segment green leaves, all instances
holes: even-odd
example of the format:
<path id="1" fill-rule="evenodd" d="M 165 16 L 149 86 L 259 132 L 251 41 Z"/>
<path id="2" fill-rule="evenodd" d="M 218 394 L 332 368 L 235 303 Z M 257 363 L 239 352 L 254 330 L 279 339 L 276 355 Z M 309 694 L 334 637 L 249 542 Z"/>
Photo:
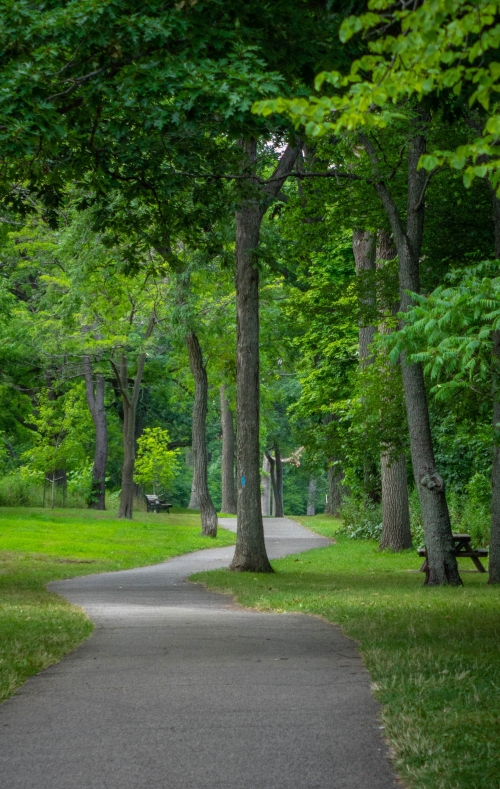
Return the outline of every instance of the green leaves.
<path id="1" fill-rule="evenodd" d="M 137 441 L 138 449 L 135 464 L 134 481 L 146 487 L 152 487 L 154 493 L 161 489 L 168 489 L 179 472 L 178 458 L 179 450 L 168 450 L 170 439 L 168 430 L 157 427 L 155 428 L 145 428 L 143 433 Z"/>
<path id="2" fill-rule="evenodd" d="M 480 388 L 486 397 L 490 396 L 491 381 L 496 362 L 492 356 L 492 333 L 500 328 L 500 261 L 486 261 L 475 267 L 467 269 L 453 276 L 452 284 L 438 287 L 428 297 L 412 294 L 415 306 L 404 314 L 405 327 L 386 342 L 393 344 L 393 354 L 406 349 L 410 361 L 423 363 L 426 372 L 434 383 L 432 391 L 438 399 L 446 399 L 462 388 Z"/>
<path id="3" fill-rule="evenodd" d="M 500 44 L 499 0 L 479 0 L 473 4 L 464 0 L 427 0 L 414 11 L 406 10 L 406 6 L 388 6 L 387 0 L 372 0 L 369 13 L 347 17 L 340 28 L 340 40 L 344 43 L 360 32 L 365 33 L 368 52 L 353 62 L 347 74 L 321 72 L 315 80 L 315 89 L 322 92 L 327 84 L 333 86 L 333 93 L 319 97 L 311 95 L 307 100 L 283 99 L 254 105 L 253 111 L 264 114 L 275 112 L 286 115 L 297 128 L 304 127 L 306 134 L 314 137 L 362 129 L 383 128 L 397 119 L 400 113 L 399 105 L 414 97 L 420 100 L 432 94 L 445 96 L 450 89 L 455 96 L 464 95 L 470 107 L 481 106 L 488 115 L 481 137 L 461 147 L 460 151 L 438 152 L 424 156 L 419 165 L 429 171 L 443 163 L 457 169 L 465 169 L 464 182 L 468 187 L 474 178 L 487 176 L 500 187 L 500 161 L 496 142 L 500 134 L 500 63 L 495 60 Z M 486 165 L 476 166 L 480 157 L 490 157 Z M 396 35 L 383 32 L 389 27 L 393 31 L 401 28 Z"/>

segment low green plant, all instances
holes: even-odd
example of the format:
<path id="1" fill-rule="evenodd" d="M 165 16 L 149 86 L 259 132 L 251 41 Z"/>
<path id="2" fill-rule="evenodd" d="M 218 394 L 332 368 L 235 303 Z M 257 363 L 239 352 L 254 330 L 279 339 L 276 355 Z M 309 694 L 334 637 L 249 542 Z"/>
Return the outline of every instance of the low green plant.
<path id="1" fill-rule="evenodd" d="M 463 531 L 471 535 L 472 544 L 477 547 L 485 547 L 489 545 L 491 521 L 491 482 L 484 474 L 476 473 L 471 479 L 466 487 L 467 496 L 463 510 L 461 525 Z"/>
<path id="2" fill-rule="evenodd" d="M 23 470 L 18 469 L 3 477 L 0 477 L 0 507 L 44 507 L 51 508 L 50 481 L 46 483 L 45 489 L 38 475 L 31 475 Z M 64 506 L 68 508 L 82 508 L 86 506 L 85 498 L 80 490 L 73 488 L 70 483 L 64 497 L 62 486 L 56 485 L 54 503 L 56 507 Z"/>
<path id="3" fill-rule="evenodd" d="M 351 497 L 343 504 L 341 513 L 343 522 L 342 532 L 351 539 L 371 539 L 380 540 L 382 529 L 382 516 L 381 505 L 370 502 L 365 498 L 359 498 Z"/>
<path id="4" fill-rule="evenodd" d="M 179 450 L 169 450 L 170 437 L 167 429 L 157 428 L 145 428 L 137 442 L 138 448 L 135 464 L 134 481 L 138 484 L 150 487 L 154 493 L 158 493 L 162 490 L 168 490 L 179 472 L 178 456 Z"/>

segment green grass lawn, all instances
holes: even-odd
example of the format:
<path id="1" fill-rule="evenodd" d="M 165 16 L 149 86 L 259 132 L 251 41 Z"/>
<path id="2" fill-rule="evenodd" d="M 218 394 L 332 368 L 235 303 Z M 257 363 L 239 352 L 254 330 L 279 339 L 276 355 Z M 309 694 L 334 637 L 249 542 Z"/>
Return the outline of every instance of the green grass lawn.
<path id="1" fill-rule="evenodd" d="M 89 510 L 60 510 L 17 508 L 0 508 L 0 701 L 12 694 L 27 678 L 53 663 L 75 647 L 92 632 L 93 626 L 83 611 L 44 589 L 48 582 L 80 575 L 131 568 L 159 562 L 173 556 L 208 547 L 219 547 L 234 543 L 234 534 L 221 528 L 216 539 L 200 536 L 200 515 L 174 510 L 170 515 L 138 512 L 133 521 L 116 520 L 116 512 L 100 512 Z"/>
<path id="2" fill-rule="evenodd" d="M 406 786 L 416 789 L 500 789 L 500 588 L 486 586 L 487 576 L 471 572 L 463 573 L 464 588 L 424 588 L 422 574 L 416 572 L 421 562 L 414 550 L 398 554 L 378 551 L 376 542 L 351 540 L 339 535 L 334 545 L 272 562 L 275 575 L 237 574 L 222 570 L 192 576 L 212 589 L 235 595 L 240 603 L 263 610 L 315 614 L 340 625 L 345 633 L 358 641 L 378 699 L 383 705 L 383 723 L 397 769 Z M 295 518 L 313 530 L 333 537 L 340 523 L 334 519 L 317 515 L 313 518 L 299 517 Z M 462 570 L 474 570 L 472 561 L 460 560 Z"/>

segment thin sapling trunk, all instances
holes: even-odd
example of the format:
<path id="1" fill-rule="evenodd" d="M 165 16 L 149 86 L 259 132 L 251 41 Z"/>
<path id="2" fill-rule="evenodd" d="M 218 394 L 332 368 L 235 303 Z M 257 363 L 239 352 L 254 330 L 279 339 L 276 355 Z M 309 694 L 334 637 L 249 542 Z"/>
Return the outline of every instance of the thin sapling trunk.
<path id="1" fill-rule="evenodd" d="M 89 507 L 99 510 L 105 510 L 105 482 L 108 448 L 108 439 L 107 420 L 104 401 L 105 397 L 105 384 L 103 374 L 93 374 L 91 361 L 89 356 L 85 356 L 83 362 L 87 401 L 94 425 L 95 433 L 95 448 L 92 472 L 91 494 L 89 500 Z"/>
<path id="2" fill-rule="evenodd" d="M 124 457 L 122 471 L 122 484 L 118 516 L 119 518 L 132 519 L 133 515 L 135 455 L 136 433 L 136 418 L 137 408 L 147 353 L 143 352 L 138 356 L 136 373 L 131 392 L 129 388 L 128 365 L 126 354 L 122 354 L 119 367 L 112 361 L 111 363 L 122 399 L 123 415 L 123 441 Z M 144 337 L 145 341 L 150 337 L 154 327 L 155 319 L 154 314 L 150 320 Z"/>
<path id="3" fill-rule="evenodd" d="M 193 486 L 198 496 L 199 501 L 203 535 L 213 537 L 217 536 L 217 513 L 210 496 L 208 485 L 208 463 L 206 441 L 206 423 L 208 404 L 208 379 L 201 348 L 197 335 L 192 331 L 186 335 L 185 340 L 188 351 L 191 371 L 195 382 L 195 395 L 193 408 L 192 431 L 192 446 L 194 470 L 194 481 Z"/>
<path id="4" fill-rule="evenodd" d="M 221 464 L 222 480 L 222 501 L 221 508 L 222 512 L 232 514 L 237 512 L 236 501 L 234 463 L 235 459 L 235 441 L 233 415 L 226 393 L 226 387 L 221 384 L 220 391 L 221 417 L 222 437 L 222 460 Z"/>

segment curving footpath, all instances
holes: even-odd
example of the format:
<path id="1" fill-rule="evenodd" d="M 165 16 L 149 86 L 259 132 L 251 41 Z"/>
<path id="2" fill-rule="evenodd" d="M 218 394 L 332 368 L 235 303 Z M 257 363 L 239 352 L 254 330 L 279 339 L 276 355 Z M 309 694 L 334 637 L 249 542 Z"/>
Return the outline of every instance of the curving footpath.
<path id="1" fill-rule="evenodd" d="M 194 572 L 227 566 L 233 554 L 233 547 L 205 550 L 178 557 L 156 566 L 78 578 L 52 584 L 50 588 L 85 609 L 97 626 L 92 636 L 59 663 L 27 681 L 19 693 L 0 707 L 0 782 L 3 789 L 390 789 L 397 786 L 380 733 L 377 705 L 370 692 L 369 679 L 354 642 L 343 636 L 339 629 L 313 617 L 259 613 L 239 608 L 226 596 L 212 594 L 184 579 Z M 290 519 L 265 519 L 266 542 L 271 559 L 329 544 Z M 236 521 L 224 519 L 223 526 L 236 530 Z"/>

